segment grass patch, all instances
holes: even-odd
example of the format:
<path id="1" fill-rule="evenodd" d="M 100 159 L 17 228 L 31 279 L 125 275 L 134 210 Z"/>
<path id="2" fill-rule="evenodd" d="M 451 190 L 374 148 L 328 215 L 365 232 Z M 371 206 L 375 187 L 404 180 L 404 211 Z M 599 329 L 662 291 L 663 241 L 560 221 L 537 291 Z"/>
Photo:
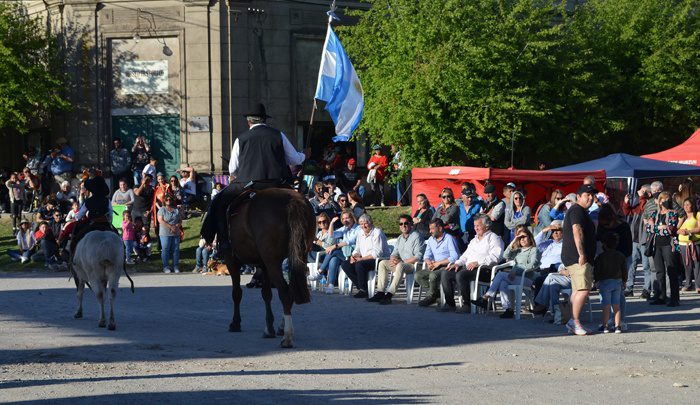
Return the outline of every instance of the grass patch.
<path id="1" fill-rule="evenodd" d="M 411 207 L 367 207 L 366 209 L 367 213 L 371 216 L 373 224 L 384 231 L 388 238 L 397 237 L 400 233 L 398 224 L 400 215 L 405 214 L 412 215 Z"/>
<path id="2" fill-rule="evenodd" d="M 0 218 L 0 270 L 7 271 L 21 271 L 44 270 L 44 264 L 31 262 L 24 264 L 12 261 L 7 253 L 8 250 L 17 248 L 16 238 L 12 235 L 12 228 L 10 216 L 6 214 Z M 180 245 L 180 260 L 179 267 L 181 271 L 190 271 L 195 266 L 195 253 L 198 246 L 201 225 L 200 222 L 201 217 L 194 217 L 183 221 L 183 227 L 185 231 L 185 237 L 183 241 Z M 152 272 L 161 271 L 162 267 L 160 257 L 160 252 L 157 247 L 156 238 L 152 231 L 153 249 L 151 257 L 147 263 L 139 263 L 134 266 L 128 266 L 128 268 L 135 268 L 140 272 Z"/>

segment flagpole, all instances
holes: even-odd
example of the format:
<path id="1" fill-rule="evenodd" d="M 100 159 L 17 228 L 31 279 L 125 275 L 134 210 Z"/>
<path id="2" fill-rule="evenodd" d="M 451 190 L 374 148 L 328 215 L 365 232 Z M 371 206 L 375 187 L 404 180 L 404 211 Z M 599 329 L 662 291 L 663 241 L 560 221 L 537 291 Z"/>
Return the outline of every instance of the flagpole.
<path id="1" fill-rule="evenodd" d="M 307 134 L 307 138 L 305 144 L 305 148 L 310 147 L 311 139 L 312 138 L 315 113 L 317 106 L 317 102 L 314 96 L 313 102 L 312 109 L 309 122 L 309 129 Z M 327 28 L 326 35 L 328 35 L 328 29 L 329 29 L 333 19 L 333 16 L 337 8 L 336 4 L 336 0 L 333 0 L 330 9 L 328 13 L 327 11 L 328 17 Z"/>

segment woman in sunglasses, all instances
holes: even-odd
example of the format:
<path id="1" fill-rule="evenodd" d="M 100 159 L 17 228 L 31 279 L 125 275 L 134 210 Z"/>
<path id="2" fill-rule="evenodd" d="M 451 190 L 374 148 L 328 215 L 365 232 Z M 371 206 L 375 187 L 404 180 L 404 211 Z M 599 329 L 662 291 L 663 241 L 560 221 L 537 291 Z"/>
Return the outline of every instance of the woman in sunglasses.
<path id="1" fill-rule="evenodd" d="M 452 236 L 461 241 L 460 216 L 459 207 L 455 201 L 454 194 L 450 188 L 444 188 L 440 194 L 441 203 L 438 206 L 431 220 L 437 219 L 441 219 L 445 225 L 444 230 Z M 459 250 L 463 250 L 461 245 Z"/>
<path id="2" fill-rule="evenodd" d="M 516 233 L 516 227 L 520 225 L 529 226 L 531 222 L 531 210 L 525 203 L 525 198 L 523 193 L 519 191 L 514 191 L 511 195 L 511 205 L 512 209 L 506 209 L 504 225 L 510 230 L 509 240 L 513 240 Z"/>
<path id="3" fill-rule="evenodd" d="M 321 252 L 320 262 L 324 260 L 325 254 L 325 249 L 332 246 L 337 242 L 333 235 L 333 231 L 330 226 L 331 222 L 329 216 L 325 213 L 320 213 L 317 217 L 317 229 L 318 229 L 312 250 L 309 254 L 308 259 L 309 262 L 315 262 L 317 253 Z M 313 277 L 314 275 L 309 276 Z"/>

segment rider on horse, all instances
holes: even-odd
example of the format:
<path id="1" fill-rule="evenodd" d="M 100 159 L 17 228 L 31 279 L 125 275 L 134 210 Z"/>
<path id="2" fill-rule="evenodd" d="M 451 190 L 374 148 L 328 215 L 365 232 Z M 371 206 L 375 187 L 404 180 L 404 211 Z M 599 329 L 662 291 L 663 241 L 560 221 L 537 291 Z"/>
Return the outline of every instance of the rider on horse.
<path id="1" fill-rule="evenodd" d="M 218 245 L 222 251 L 230 250 L 230 243 L 228 239 L 228 225 L 225 219 L 227 210 L 230 204 L 247 188 L 263 189 L 273 187 L 290 187 L 292 180 L 292 176 L 289 165 L 299 165 L 310 155 L 308 150 L 303 153 L 296 151 L 284 133 L 267 125 L 265 119 L 270 118 L 266 113 L 264 105 L 259 103 L 249 113 L 244 114 L 248 123 L 249 129 L 238 137 L 233 144 L 229 165 L 229 173 L 233 179 L 229 185 L 220 192 L 212 201 L 202 226 L 202 235 L 207 243 L 212 243 L 216 235 Z"/>
<path id="2" fill-rule="evenodd" d="M 112 231 L 118 234 L 117 230 L 111 225 L 112 211 L 111 202 L 109 198 L 109 188 L 102 176 L 97 176 L 93 178 L 85 180 L 84 187 L 92 194 L 83 203 L 75 217 L 77 222 L 75 226 L 71 237 L 70 250 L 71 258 L 75 253 L 75 249 L 78 243 L 83 237 L 87 233 L 94 230 Z"/>

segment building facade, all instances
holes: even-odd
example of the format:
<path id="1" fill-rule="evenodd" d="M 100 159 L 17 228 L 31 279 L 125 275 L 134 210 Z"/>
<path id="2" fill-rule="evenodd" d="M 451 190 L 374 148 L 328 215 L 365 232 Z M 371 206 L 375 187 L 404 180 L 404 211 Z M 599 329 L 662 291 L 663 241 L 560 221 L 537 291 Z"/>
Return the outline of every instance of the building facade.
<path id="1" fill-rule="evenodd" d="M 29 140 L 49 147 L 57 137 L 66 137 L 76 151 L 78 165 L 109 168 L 109 150 L 114 138 L 119 137 L 129 148 L 137 136 L 144 135 L 151 145 L 161 171 L 172 175 L 177 168 L 189 165 L 202 172 L 226 172 L 231 146 L 237 134 L 247 129 L 243 115 L 252 103 L 263 102 L 272 118 L 269 123 L 283 131 L 299 149 L 304 146 L 319 67 L 330 1 L 302 0 L 255 1 L 211 0 L 24 0 L 28 13 L 44 20 L 48 30 L 59 39 L 64 72 L 68 80 L 65 96 L 73 107 L 70 111 L 55 114 L 41 140 Z M 333 134 L 333 124 L 325 113 L 318 111 L 315 118 L 313 143 L 318 150 Z M 361 7 L 358 1 L 337 2 L 339 7 Z"/>

